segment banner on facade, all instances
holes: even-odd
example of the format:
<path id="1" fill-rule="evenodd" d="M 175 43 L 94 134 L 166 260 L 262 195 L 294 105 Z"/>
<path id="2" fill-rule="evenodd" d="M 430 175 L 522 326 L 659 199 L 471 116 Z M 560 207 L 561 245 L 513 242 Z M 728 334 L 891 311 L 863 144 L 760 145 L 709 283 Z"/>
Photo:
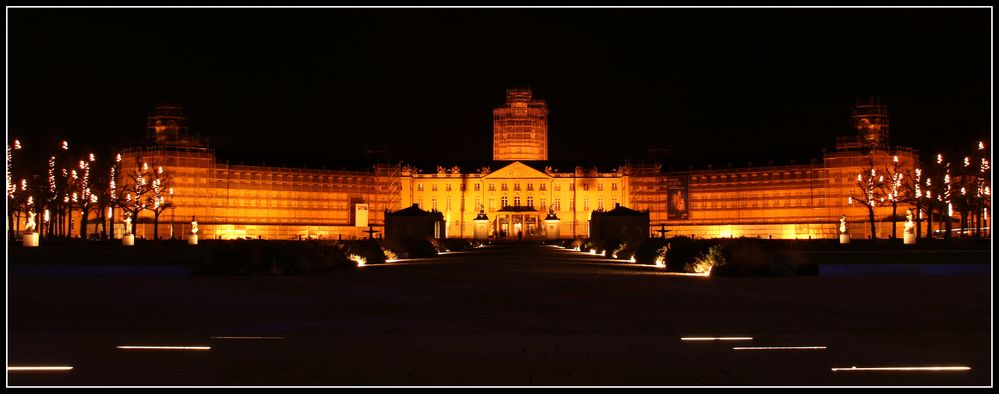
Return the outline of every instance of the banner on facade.
<path id="1" fill-rule="evenodd" d="M 368 204 L 355 204 L 355 227 L 368 227 Z"/>
<path id="2" fill-rule="evenodd" d="M 689 177 L 685 176 L 678 177 L 667 177 L 667 220 L 684 220 L 689 219 L 689 206 L 688 191 Z"/>

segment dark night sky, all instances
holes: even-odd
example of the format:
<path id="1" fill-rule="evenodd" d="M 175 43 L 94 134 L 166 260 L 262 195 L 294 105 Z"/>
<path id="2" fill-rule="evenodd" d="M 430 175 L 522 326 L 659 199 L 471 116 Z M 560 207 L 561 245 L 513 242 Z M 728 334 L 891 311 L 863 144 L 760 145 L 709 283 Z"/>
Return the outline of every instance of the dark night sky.
<path id="1" fill-rule="evenodd" d="M 990 17 L 988 9 L 605 9 L 543 10 L 405 9 L 371 10 L 331 9 L 9 9 L 9 136 L 37 145 L 61 138 L 99 148 L 136 144 L 144 137 L 144 117 L 158 100 L 181 101 L 189 115 L 192 129 L 211 139 L 223 158 L 278 164 L 296 155 L 315 165 L 363 156 L 364 147 L 386 146 L 394 159 L 451 163 L 491 159 L 491 110 L 503 102 L 505 88 L 526 84 L 549 103 L 552 160 L 620 163 L 645 157 L 647 147 L 673 144 L 675 164 L 755 161 L 820 158 L 822 148 L 832 148 L 836 136 L 849 134 L 849 109 L 856 96 L 880 95 L 890 110 L 893 143 L 929 151 L 960 149 L 990 135 Z"/>

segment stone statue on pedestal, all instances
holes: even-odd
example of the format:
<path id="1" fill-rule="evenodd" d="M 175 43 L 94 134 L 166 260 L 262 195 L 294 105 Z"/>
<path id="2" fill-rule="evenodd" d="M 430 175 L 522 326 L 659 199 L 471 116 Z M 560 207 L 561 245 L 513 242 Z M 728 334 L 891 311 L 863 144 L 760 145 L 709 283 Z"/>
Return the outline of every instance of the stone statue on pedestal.
<path id="1" fill-rule="evenodd" d="M 29 233 L 34 233 L 37 225 L 35 219 L 36 215 L 34 211 L 30 211 L 29 210 L 27 219 L 25 225 L 25 231 Z"/>
<path id="2" fill-rule="evenodd" d="M 913 219 L 913 215 L 911 209 L 907 209 L 906 217 L 907 219 L 904 225 L 904 234 L 914 234 L 914 224 L 912 220 Z"/>
<path id="3" fill-rule="evenodd" d="M 197 234 L 199 230 L 198 228 L 198 224 L 195 217 L 193 216 L 192 215 L 191 229 L 191 233 L 192 235 L 196 235 Z"/>
<path id="4" fill-rule="evenodd" d="M 123 234 L 126 235 L 131 235 L 131 225 L 132 221 L 131 212 L 130 212 L 125 211 L 125 216 L 123 220 L 124 227 Z"/>
<path id="5" fill-rule="evenodd" d="M 840 223 L 839 230 L 841 234 L 846 234 L 847 230 L 846 221 L 846 215 L 842 215 L 840 221 Z"/>

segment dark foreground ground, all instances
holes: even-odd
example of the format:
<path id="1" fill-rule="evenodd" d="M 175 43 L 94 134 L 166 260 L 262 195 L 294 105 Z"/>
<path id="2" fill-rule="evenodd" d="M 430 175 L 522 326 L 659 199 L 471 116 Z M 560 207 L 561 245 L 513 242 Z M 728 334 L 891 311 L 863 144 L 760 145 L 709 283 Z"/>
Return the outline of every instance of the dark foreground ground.
<path id="1" fill-rule="evenodd" d="M 57 273 L 9 276 L 8 365 L 73 365 L 72 372 L 8 373 L 9 385 L 488 385 L 639 385 L 686 386 L 715 385 L 991 385 L 990 277 L 981 275 L 710 278 L 666 276 L 657 268 L 635 266 L 557 248 L 532 245 L 500 245 L 424 259 L 311 276 L 259 277 L 187 277 L 178 275 Z M 939 366 L 971 366 L 963 372 L 832 372 L 832 367 Z M 181 345 L 212 346 L 208 351 L 118 350 L 117 345 Z M 681 342 L 684 336 L 752 336 L 749 342 Z M 827 346 L 826 350 L 733 350 L 732 346 Z M 215 336 L 261 336 L 273 339 L 211 339 Z"/>

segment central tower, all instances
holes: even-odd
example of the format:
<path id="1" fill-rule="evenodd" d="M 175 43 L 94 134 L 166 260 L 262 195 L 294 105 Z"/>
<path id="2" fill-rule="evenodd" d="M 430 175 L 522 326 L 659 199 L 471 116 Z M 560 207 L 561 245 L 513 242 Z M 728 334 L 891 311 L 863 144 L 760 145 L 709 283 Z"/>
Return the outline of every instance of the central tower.
<path id="1" fill-rule="evenodd" d="M 493 125 L 494 129 L 493 152 L 493 161 L 530 161 L 547 160 L 548 147 L 547 120 L 548 111 L 544 100 L 534 99 L 530 88 L 514 88 L 506 90 L 506 104 L 493 109 Z"/>
<path id="2" fill-rule="evenodd" d="M 866 99 L 858 98 L 851 115 L 851 123 L 858 133 L 862 143 L 869 148 L 878 149 L 883 149 L 888 146 L 889 132 L 889 120 L 887 107 L 880 102 L 880 98 L 875 96 L 871 96 Z"/>

